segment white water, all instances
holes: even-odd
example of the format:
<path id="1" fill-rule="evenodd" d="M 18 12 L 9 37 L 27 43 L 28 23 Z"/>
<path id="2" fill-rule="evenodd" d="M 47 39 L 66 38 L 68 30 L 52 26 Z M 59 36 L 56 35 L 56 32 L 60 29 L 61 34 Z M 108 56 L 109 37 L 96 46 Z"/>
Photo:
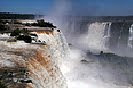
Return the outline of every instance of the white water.
<path id="1" fill-rule="evenodd" d="M 104 50 L 108 50 L 108 43 L 110 35 L 110 29 L 111 23 L 106 23 L 108 22 L 104 23 L 100 23 L 96 22 L 96 23 L 89 24 L 88 29 L 88 37 L 87 35 L 88 39 L 88 48 L 91 50 L 101 50 L 99 51 Z"/>
<path id="2" fill-rule="evenodd" d="M 101 63 L 97 60 L 88 58 L 87 56 L 86 58 L 85 52 L 82 51 L 77 49 L 71 49 L 70 54 L 70 58 L 66 58 L 63 62 L 62 66 L 61 67 L 62 72 L 66 79 L 67 80 L 68 88 L 133 88 L 129 86 L 131 85 L 126 84 L 128 85 L 121 84 L 119 85 L 115 84 L 115 78 L 116 80 L 118 79 L 114 77 L 117 75 L 117 73 L 121 73 L 122 69 L 118 68 L 118 66 L 115 68 L 116 65 L 111 65 L 111 63 L 109 65 L 106 61 Z M 82 58 L 83 59 L 85 59 L 89 62 L 87 63 L 81 63 Z M 114 69 L 119 69 L 118 71 L 117 70 Z M 113 63 L 115 63 L 116 62 L 111 62 Z M 116 71 L 117 71 L 118 72 L 116 72 L 113 72 Z M 123 76 L 118 76 L 121 77 Z M 123 69 L 125 69 L 124 67 Z"/>
<path id="3" fill-rule="evenodd" d="M 129 29 L 129 33 L 128 42 L 128 47 L 132 49 L 133 47 L 133 23 Z"/>
<path id="4" fill-rule="evenodd" d="M 130 74 L 131 69 L 129 67 L 127 73 L 129 74 L 124 74 L 122 74 L 127 72 L 125 70 L 127 70 L 126 66 L 121 64 L 119 65 L 115 60 L 114 62 L 112 61 L 106 60 L 102 62 L 98 62 L 100 61 L 98 60 L 102 58 L 95 59 L 94 57 L 93 59 L 86 56 L 86 52 L 82 51 L 83 50 L 71 48 L 70 57 L 71 58 L 68 58 L 64 59 L 61 69 L 68 83 L 68 88 L 132 88 L 130 84 L 125 80 L 128 79 L 133 76 Z M 83 45 L 88 44 L 87 49 L 89 46 L 89 50 L 108 50 L 109 40 L 111 36 L 110 33 L 111 25 L 112 24 L 107 22 L 103 23 L 99 23 L 97 22 L 88 25 L 88 34 L 80 35 L 78 40 L 78 37 L 77 40 L 77 45 L 80 41 L 80 45 L 82 45 L 77 47 L 82 47 Z M 129 38 L 130 41 L 133 40 L 133 25 L 129 32 L 131 38 Z M 84 59 L 88 61 L 88 63 L 82 63 L 81 60 L 85 60 Z M 75 42 L 75 45 L 73 44 L 74 47 L 76 44 Z M 87 39 L 87 43 L 86 41 Z M 129 70 L 129 73 L 128 72 Z"/>

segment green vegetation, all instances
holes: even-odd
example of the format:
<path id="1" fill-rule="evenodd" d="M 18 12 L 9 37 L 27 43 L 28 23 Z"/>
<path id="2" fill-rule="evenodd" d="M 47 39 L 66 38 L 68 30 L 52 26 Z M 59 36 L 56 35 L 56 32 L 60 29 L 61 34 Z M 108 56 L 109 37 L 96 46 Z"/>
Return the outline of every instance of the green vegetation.
<path id="1" fill-rule="evenodd" d="M 17 35 L 17 40 L 22 40 L 27 43 L 31 43 L 32 39 L 31 40 L 31 36 L 27 35 L 19 35 L 18 37 Z"/>
<path id="2" fill-rule="evenodd" d="M 3 25 L 9 22 L 7 20 L 3 21 L 0 19 L 0 24 L 4 24 Z"/>
<path id="3" fill-rule="evenodd" d="M 4 31 L 8 30 L 8 27 L 5 25 L 0 23 L 0 31 Z"/>
<path id="4" fill-rule="evenodd" d="M 56 26 L 55 26 L 51 23 L 43 21 L 45 20 L 43 19 L 39 20 L 38 19 L 38 23 L 31 23 L 33 24 L 27 23 L 24 25 L 29 26 L 33 26 L 46 27 L 51 27 L 56 28 Z"/>
<path id="5" fill-rule="evenodd" d="M 32 39 L 28 30 L 25 29 L 21 30 L 17 29 L 15 30 L 12 32 L 11 32 L 10 36 L 15 36 L 17 40 L 22 40 L 26 42 L 27 43 L 31 43 Z"/>
<path id="6" fill-rule="evenodd" d="M 3 31 L 5 31 L 9 29 L 9 27 L 4 24 L 7 24 L 0 19 L 0 32 Z"/>
<path id="7" fill-rule="evenodd" d="M 7 88 L 7 87 L 1 80 L 0 83 L 0 88 Z"/>
<path id="8" fill-rule="evenodd" d="M 24 28 L 23 30 L 19 30 L 19 28 L 17 28 L 17 29 L 12 32 L 11 32 L 10 36 L 19 36 L 21 34 L 28 35 L 29 33 L 29 31 L 28 30 Z"/>
<path id="9" fill-rule="evenodd" d="M 34 19 L 35 17 L 35 15 L 31 14 L 19 14 L 7 13 L 0 13 L 0 19 Z"/>
<path id="10" fill-rule="evenodd" d="M 11 32 L 10 36 L 16 36 L 20 34 L 22 32 L 18 29 L 14 30 L 13 32 Z"/>

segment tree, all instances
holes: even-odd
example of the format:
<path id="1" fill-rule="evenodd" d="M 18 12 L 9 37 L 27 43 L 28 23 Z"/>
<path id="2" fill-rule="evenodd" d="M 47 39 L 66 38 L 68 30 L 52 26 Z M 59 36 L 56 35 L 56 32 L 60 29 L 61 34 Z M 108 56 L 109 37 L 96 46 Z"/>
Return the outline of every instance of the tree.
<path id="1" fill-rule="evenodd" d="M 5 31 L 9 29 L 7 28 L 6 25 L 0 23 L 0 31 Z"/>
<path id="2" fill-rule="evenodd" d="M 25 35 L 24 37 L 24 41 L 27 43 L 31 43 L 32 41 L 31 36 Z"/>
<path id="3" fill-rule="evenodd" d="M 17 29 L 12 32 L 11 32 L 10 36 L 16 36 L 20 34 L 21 32 L 18 28 Z"/>
<path id="4" fill-rule="evenodd" d="M 0 83 L 0 88 L 7 88 L 7 87 L 1 80 Z"/>

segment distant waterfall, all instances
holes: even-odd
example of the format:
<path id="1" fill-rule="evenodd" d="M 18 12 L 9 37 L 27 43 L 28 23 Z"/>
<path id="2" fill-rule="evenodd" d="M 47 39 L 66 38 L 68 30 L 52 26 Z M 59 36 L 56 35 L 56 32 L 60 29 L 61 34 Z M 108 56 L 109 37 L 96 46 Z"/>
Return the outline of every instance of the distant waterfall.
<path id="1" fill-rule="evenodd" d="M 104 45 L 106 49 L 109 48 L 109 40 L 111 36 L 111 23 L 104 23 L 105 25 L 104 35 L 103 38 L 104 36 L 105 45 Z"/>
<path id="2" fill-rule="evenodd" d="M 132 50 L 133 46 L 133 23 L 129 29 L 129 33 L 128 42 L 128 48 L 131 48 Z"/>
<path id="3" fill-rule="evenodd" d="M 100 23 L 96 22 L 96 23 L 89 24 L 88 29 L 88 45 L 89 49 L 94 50 L 108 50 L 108 45 L 110 34 L 110 29 L 111 23 Z"/>

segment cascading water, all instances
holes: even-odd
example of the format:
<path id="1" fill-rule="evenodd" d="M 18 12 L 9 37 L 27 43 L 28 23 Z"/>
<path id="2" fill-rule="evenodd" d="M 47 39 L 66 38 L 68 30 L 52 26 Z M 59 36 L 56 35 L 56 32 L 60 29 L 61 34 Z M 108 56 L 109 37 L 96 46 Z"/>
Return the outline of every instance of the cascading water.
<path id="1" fill-rule="evenodd" d="M 104 34 L 105 46 L 107 48 L 109 48 L 109 40 L 111 36 L 110 31 L 111 33 L 111 23 L 107 23 L 105 26 Z"/>
<path id="2" fill-rule="evenodd" d="M 133 46 L 133 23 L 129 29 L 129 33 L 128 42 L 128 48 L 131 48 L 132 50 Z"/>
<path id="3" fill-rule="evenodd" d="M 130 58 L 125 57 L 125 55 L 129 52 L 126 47 L 133 48 L 133 43 L 132 45 L 133 37 L 133 25 L 131 26 L 132 23 L 118 22 L 110 22 L 112 21 L 104 22 L 105 21 L 97 22 L 93 21 L 91 24 L 90 21 L 86 22 L 84 20 L 79 22 L 80 21 L 75 22 L 75 20 L 71 20 L 70 22 L 65 23 L 64 22 L 65 26 L 63 31 L 65 35 L 65 37 L 70 37 L 66 39 L 70 44 L 70 58 L 67 58 L 63 60 L 62 69 L 63 74 L 66 79 L 68 83 L 68 88 L 128 88 L 128 86 L 132 85 L 132 65 L 132 59 Z M 108 55 L 105 56 L 95 56 L 95 52 L 94 50 L 101 51 L 105 51 L 103 52 Z M 116 54 L 114 56 L 113 52 L 114 53 Z M 88 52 L 91 51 L 92 53 Z"/>
<path id="4" fill-rule="evenodd" d="M 88 46 L 90 50 L 108 50 L 108 45 L 110 34 L 110 29 L 111 23 L 100 23 L 96 22 L 96 23 L 89 24 L 88 29 Z"/>

